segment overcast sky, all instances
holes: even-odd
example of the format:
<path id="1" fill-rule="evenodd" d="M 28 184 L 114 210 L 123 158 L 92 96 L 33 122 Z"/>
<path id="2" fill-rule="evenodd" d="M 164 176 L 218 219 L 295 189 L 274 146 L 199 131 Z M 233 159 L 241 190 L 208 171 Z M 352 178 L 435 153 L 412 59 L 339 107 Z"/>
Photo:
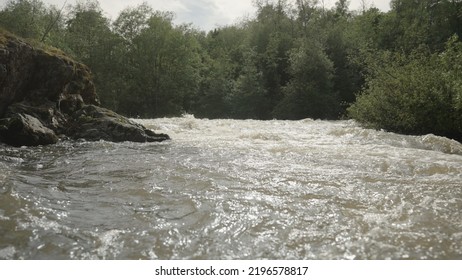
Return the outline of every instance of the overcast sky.
<path id="1" fill-rule="evenodd" d="M 184 23 L 191 23 L 195 26 L 203 30 L 207 31 L 217 27 L 232 24 L 247 16 L 254 16 L 255 9 L 252 4 L 252 0 L 98 0 L 107 17 L 115 19 L 120 11 L 128 6 L 136 6 L 144 2 L 146 2 L 156 10 L 165 11 L 171 11 L 176 14 L 175 23 L 179 24 Z M 364 0 L 369 6 L 373 6 L 385 11 L 389 11 L 389 0 Z M 350 0 L 350 10 L 357 10 L 361 5 L 362 0 Z M 43 2 L 55 5 L 60 8 L 66 0 L 42 0 Z M 332 7 L 337 0 L 324 0 L 326 7 Z M 77 0 L 68 0 L 67 4 L 74 4 Z M 8 0 L 0 0 L 0 3 L 6 3 Z M 288 0 L 294 2 L 296 0 Z"/>

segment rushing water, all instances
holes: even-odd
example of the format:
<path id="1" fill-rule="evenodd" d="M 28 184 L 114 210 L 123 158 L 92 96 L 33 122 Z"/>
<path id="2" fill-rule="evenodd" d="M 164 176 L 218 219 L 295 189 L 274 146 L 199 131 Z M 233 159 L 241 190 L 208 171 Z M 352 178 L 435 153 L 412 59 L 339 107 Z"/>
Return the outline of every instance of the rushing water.
<path id="1" fill-rule="evenodd" d="M 182 118 L 139 120 L 148 127 L 169 134 L 173 140 L 161 143 L 62 142 L 52 146 L 29 148 L 14 148 L 0 145 L 0 259 L 462 259 L 462 144 L 434 135 L 406 136 L 360 128 L 353 121 L 271 121 L 201 120 L 186 116 Z"/>

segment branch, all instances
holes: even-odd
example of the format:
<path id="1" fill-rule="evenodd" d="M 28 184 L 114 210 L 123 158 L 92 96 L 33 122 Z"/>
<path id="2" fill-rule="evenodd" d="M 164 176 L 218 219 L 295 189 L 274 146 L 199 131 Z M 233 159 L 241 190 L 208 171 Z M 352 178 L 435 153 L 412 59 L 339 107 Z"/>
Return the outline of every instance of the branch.
<path id="1" fill-rule="evenodd" d="M 45 31 L 40 41 L 41 42 L 43 43 L 46 38 L 51 30 L 52 30 L 53 26 L 57 23 L 61 16 L 67 2 L 67 0 L 66 0 L 63 5 L 54 21 L 51 22 Z"/>

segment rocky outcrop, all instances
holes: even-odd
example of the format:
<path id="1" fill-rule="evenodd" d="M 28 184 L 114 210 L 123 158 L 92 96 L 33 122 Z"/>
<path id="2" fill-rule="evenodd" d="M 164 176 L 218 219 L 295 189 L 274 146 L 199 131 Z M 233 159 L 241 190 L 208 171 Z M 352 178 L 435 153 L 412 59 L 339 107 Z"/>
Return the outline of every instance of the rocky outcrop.
<path id="1" fill-rule="evenodd" d="M 125 141 L 142 142 L 156 142 L 168 139 L 168 136 L 164 134 L 157 134 L 152 131 L 145 128 L 141 125 L 133 122 L 109 110 L 94 105 L 90 105 L 84 107 L 73 114 L 74 123 L 67 129 L 67 135 L 69 135 L 73 138 L 81 138 L 92 141 L 103 140 L 117 142 Z"/>
<path id="2" fill-rule="evenodd" d="M 98 107 L 100 105 L 88 67 L 69 58 L 59 50 L 42 46 L 33 46 L 27 42 L 5 31 L 0 30 L 0 141 L 15 146 L 30 146 L 56 143 L 61 137 L 69 137 L 75 139 L 83 138 L 90 141 L 103 140 L 119 142 L 124 141 L 147 142 L 162 141 L 170 138 L 164 134 L 157 134 L 130 120 L 109 110 Z"/>

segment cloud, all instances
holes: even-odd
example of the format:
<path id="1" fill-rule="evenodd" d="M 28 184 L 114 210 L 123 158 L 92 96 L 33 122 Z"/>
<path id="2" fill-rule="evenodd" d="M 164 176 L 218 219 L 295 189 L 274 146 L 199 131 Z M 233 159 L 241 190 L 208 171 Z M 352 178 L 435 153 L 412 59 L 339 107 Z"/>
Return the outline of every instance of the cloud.
<path id="1" fill-rule="evenodd" d="M 167 1 L 163 0 L 99 0 L 100 5 L 106 16 L 112 19 L 116 19 L 120 11 L 127 7 L 134 7 L 146 2 L 155 10 L 164 11 L 170 11 L 175 13 L 175 24 L 190 23 L 199 28 L 205 30 L 210 30 L 218 26 L 229 25 L 233 23 L 247 14 L 253 14 L 255 10 L 252 4 L 252 0 L 171 0 Z M 44 2 L 55 6 L 61 8 L 65 0 L 41 0 Z M 68 0 L 67 5 L 73 5 L 79 0 Z"/>
<path id="2" fill-rule="evenodd" d="M 365 3 L 367 8 L 374 7 L 375 7 L 383 11 L 389 11 L 390 9 L 390 0 L 365 0 L 364 3 Z M 350 6 L 350 10 L 360 10 L 362 6 L 362 1 L 360 0 L 351 0 Z"/>
<path id="3" fill-rule="evenodd" d="M 120 11 L 129 6 L 136 6 L 146 2 L 155 10 L 164 11 L 171 11 L 175 13 L 175 17 L 174 21 L 176 24 L 191 23 L 195 26 L 206 31 L 212 29 L 218 25 L 225 25 L 233 23 L 233 21 L 243 13 L 242 8 L 246 8 L 249 6 L 241 4 L 245 2 L 251 2 L 251 0 L 237 0 L 233 1 L 213 0 L 172 0 L 168 1 L 162 0 L 130 0 L 126 1 L 120 0 L 99 0 L 102 8 L 110 18 L 115 19 Z M 227 9 L 223 6 L 230 6 L 233 2 L 235 7 L 239 8 Z M 49 2 L 56 0 L 45 0 Z"/>
<path id="4" fill-rule="evenodd" d="M 213 28 L 216 23 L 220 19 L 216 16 L 219 14 L 219 8 L 215 2 L 211 0 L 196 0 L 194 1 L 182 1 L 185 8 L 180 11 L 176 10 L 176 19 L 177 23 L 191 23 L 196 26 L 202 29 L 208 30 Z"/>
<path id="5" fill-rule="evenodd" d="M 210 30 L 216 27 L 231 24 L 249 12 L 254 12 L 255 10 L 250 0 L 235 0 L 231 1 L 227 0 L 178 0 L 183 5 L 184 9 L 173 9 L 177 16 L 176 19 L 176 23 L 190 23 L 204 30 Z"/>
<path id="6" fill-rule="evenodd" d="M 230 25 L 247 16 L 252 16 L 255 12 L 255 8 L 252 4 L 252 0 L 159 0 L 98 0 L 106 16 L 112 19 L 116 19 L 120 11 L 129 6 L 136 6 L 146 2 L 156 10 L 174 12 L 176 16 L 174 20 L 176 24 L 191 23 L 195 26 L 203 30 L 210 30 L 218 26 Z M 378 8 L 385 11 L 389 11 L 389 0 L 365 0 L 369 7 L 373 5 Z M 48 4 L 52 4 L 59 8 L 63 6 L 64 0 L 41 0 Z M 351 4 L 349 8 L 355 10 L 361 8 L 361 0 L 350 0 Z M 326 7 L 332 7 L 337 0 L 325 0 Z M 77 0 L 68 0 L 67 3 L 71 5 L 76 3 Z"/>

